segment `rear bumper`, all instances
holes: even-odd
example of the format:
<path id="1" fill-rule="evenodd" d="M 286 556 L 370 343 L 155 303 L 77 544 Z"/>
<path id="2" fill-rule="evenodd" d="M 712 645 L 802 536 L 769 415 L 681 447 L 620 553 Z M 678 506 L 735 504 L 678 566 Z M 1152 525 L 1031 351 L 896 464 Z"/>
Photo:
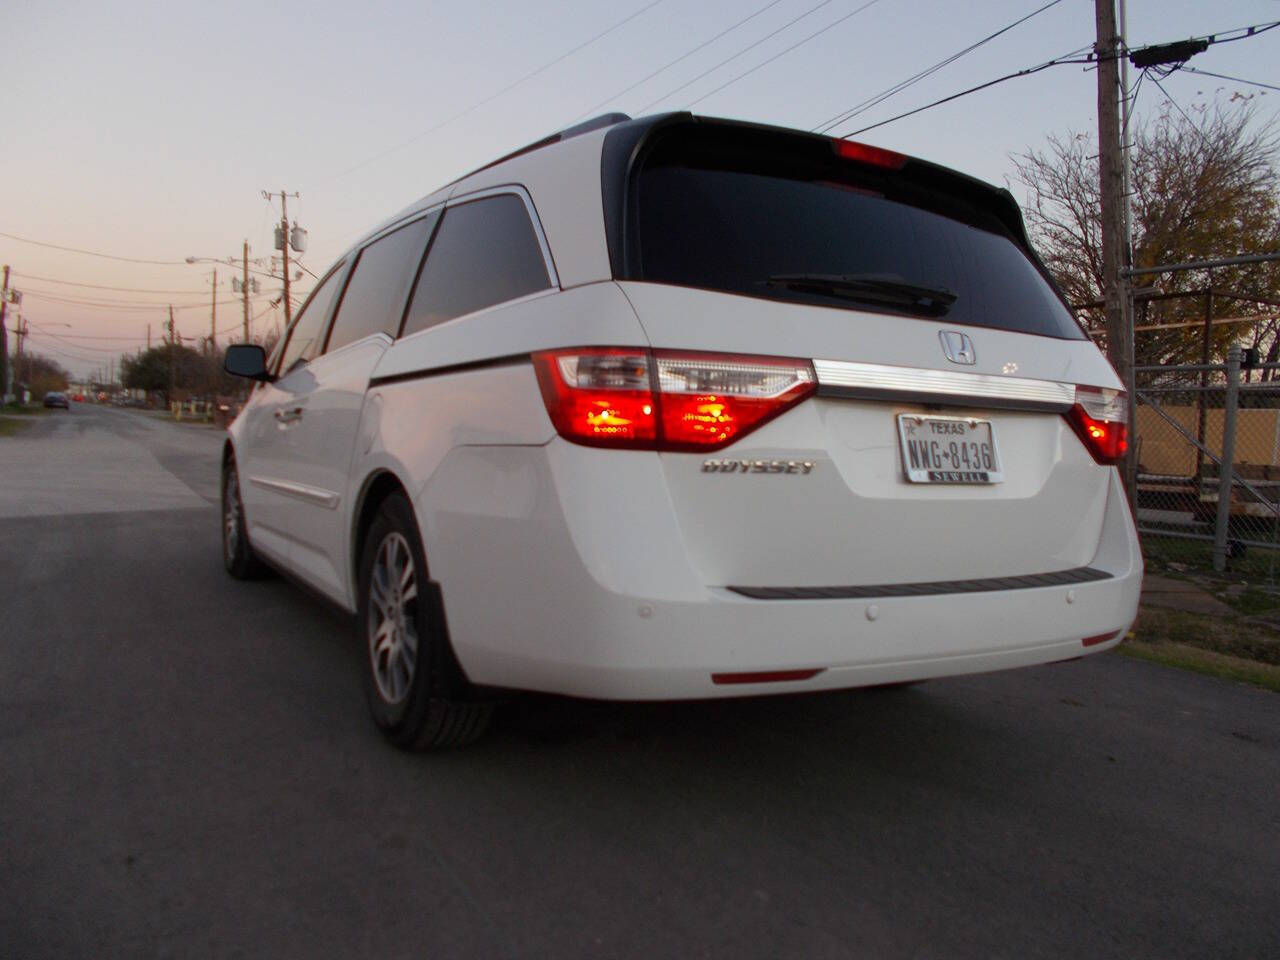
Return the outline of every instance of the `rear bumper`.
<path id="1" fill-rule="evenodd" d="M 1115 647 L 1135 617 L 1143 571 L 1138 541 L 1118 476 L 1113 470 L 1101 538 L 1090 566 L 1107 578 L 1020 589 L 832 599 L 758 599 L 698 582 L 684 551 L 661 484 L 613 484 L 597 475 L 582 489 L 554 469 L 551 448 L 472 448 L 452 453 L 419 502 L 433 572 L 442 585 L 453 647 L 469 677 L 476 683 L 604 699 L 689 699 L 826 690 L 996 670 L 1066 660 Z M 810 678 L 769 682 L 716 682 L 712 675 L 816 671 Z M 628 535 L 631 523 L 608 523 L 613 508 L 650 519 L 642 543 Z M 614 504 L 600 490 L 652 490 L 653 502 Z M 619 471 L 643 470 L 643 462 L 612 454 Z M 598 515 L 584 525 L 577 516 L 594 495 Z M 566 503 L 575 511 L 573 523 L 566 520 Z"/>

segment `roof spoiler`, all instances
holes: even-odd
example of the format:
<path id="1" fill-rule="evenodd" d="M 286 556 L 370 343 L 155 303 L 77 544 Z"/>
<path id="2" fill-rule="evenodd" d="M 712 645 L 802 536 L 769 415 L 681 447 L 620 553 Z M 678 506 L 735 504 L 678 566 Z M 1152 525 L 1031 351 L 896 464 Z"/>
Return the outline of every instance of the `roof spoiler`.
<path id="1" fill-rule="evenodd" d="M 540 140 L 520 148 L 474 170 L 459 178 L 460 180 L 520 156 L 537 150 L 587 133 L 631 120 L 631 116 L 618 112 L 613 112 L 600 115 L 556 132 Z"/>

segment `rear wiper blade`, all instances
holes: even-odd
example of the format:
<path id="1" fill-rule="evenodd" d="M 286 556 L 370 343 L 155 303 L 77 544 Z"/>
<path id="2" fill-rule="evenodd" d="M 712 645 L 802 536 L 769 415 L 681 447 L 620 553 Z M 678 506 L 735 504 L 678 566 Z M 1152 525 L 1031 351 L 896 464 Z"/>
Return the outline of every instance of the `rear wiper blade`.
<path id="1" fill-rule="evenodd" d="M 875 274 L 777 274 L 769 277 L 765 283 L 770 286 L 849 299 L 865 303 L 905 309 L 932 316 L 943 316 L 957 299 L 957 294 L 945 288 L 917 285 Z"/>

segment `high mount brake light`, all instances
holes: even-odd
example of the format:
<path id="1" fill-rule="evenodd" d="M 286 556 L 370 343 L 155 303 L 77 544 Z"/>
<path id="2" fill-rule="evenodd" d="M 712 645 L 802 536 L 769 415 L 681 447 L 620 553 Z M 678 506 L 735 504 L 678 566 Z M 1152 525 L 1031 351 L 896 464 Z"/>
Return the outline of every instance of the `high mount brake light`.
<path id="1" fill-rule="evenodd" d="M 908 159 L 906 155 L 874 146 L 846 140 L 836 139 L 831 141 L 834 151 L 842 158 L 873 166 L 894 170 L 902 169 Z"/>
<path id="2" fill-rule="evenodd" d="M 812 394 L 817 383 L 810 361 L 781 358 L 623 348 L 582 348 L 534 353 L 533 360 L 548 413 L 561 436 L 583 445 L 637 449 L 708 451 L 725 447 Z"/>
<path id="3" fill-rule="evenodd" d="M 1075 404 L 1065 416 L 1098 464 L 1109 465 L 1118 463 L 1127 452 L 1128 414 L 1127 395 L 1122 391 L 1091 387 L 1077 386 Z"/>

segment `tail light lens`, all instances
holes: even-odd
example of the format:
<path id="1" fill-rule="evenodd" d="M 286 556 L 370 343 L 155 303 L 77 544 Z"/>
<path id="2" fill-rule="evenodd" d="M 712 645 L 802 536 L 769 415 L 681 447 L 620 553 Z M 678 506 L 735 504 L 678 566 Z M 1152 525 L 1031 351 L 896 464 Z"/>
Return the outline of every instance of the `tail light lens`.
<path id="1" fill-rule="evenodd" d="M 683 450 L 712 450 L 728 445 L 812 394 L 817 378 L 807 360 L 718 354 L 610 348 L 586 348 L 536 353 L 532 356 L 547 410 L 558 432 L 568 440 L 586 445 L 638 449 Z"/>
<path id="2" fill-rule="evenodd" d="M 1127 396 L 1124 392 L 1099 388 L 1078 386 L 1076 390 L 1076 402 L 1067 415 L 1069 421 L 1091 454 L 1098 463 L 1106 465 L 1116 464 L 1123 458 L 1127 450 L 1128 412 Z"/>

